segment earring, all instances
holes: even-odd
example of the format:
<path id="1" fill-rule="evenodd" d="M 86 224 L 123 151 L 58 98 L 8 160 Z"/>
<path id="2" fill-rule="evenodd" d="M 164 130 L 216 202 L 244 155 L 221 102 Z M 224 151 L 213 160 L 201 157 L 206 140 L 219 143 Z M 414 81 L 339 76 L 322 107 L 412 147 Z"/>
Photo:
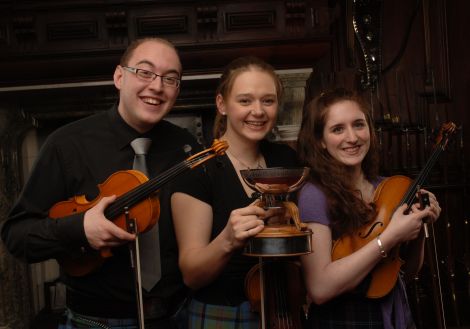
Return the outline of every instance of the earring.
<path id="1" fill-rule="evenodd" d="M 221 113 L 224 117 L 226 114 L 226 112 L 221 112 Z"/>

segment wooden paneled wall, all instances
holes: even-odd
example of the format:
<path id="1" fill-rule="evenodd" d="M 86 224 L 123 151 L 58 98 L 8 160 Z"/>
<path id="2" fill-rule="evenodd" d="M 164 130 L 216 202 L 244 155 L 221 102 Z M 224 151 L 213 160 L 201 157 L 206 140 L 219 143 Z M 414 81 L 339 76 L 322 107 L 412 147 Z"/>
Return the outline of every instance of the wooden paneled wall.
<path id="1" fill-rule="evenodd" d="M 431 171 L 425 186 L 437 195 L 443 210 L 440 219 L 434 225 L 431 236 L 427 243 L 425 263 L 421 272 L 408 286 L 410 301 L 418 328 L 468 327 L 470 323 L 470 228 L 469 159 L 468 155 L 470 140 L 467 128 L 469 124 L 469 68 L 467 61 L 470 50 L 465 35 L 469 23 L 465 16 L 470 8 L 468 2 L 439 0 L 397 1 L 342 1 L 341 18 L 334 26 L 335 43 L 329 58 L 315 64 L 314 71 L 319 74 L 310 81 L 307 95 L 311 98 L 326 88 L 339 85 L 363 90 L 372 103 L 377 132 L 381 148 L 382 174 L 387 176 L 400 174 L 414 178 L 426 164 L 432 152 L 439 129 L 444 122 L 452 121 L 458 126 L 447 147 Z M 351 19 L 360 26 L 350 26 Z"/>
<path id="2" fill-rule="evenodd" d="M 404 174 L 414 178 L 430 156 L 437 131 L 443 122 L 454 121 L 459 128 L 431 173 L 426 186 L 438 195 L 443 211 L 440 220 L 436 223 L 423 270 L 408 286 L 414 315 L 419 329 L 442 328 L 444 317 L 448 327 L 470 327 L 470 219 L 469 169 L 470 77 L 468 34 L 470 2 L 445 0 L 325 0 L 227 1 L 73 0 L 53 1 L 0 0 L 0 169 L 0 222 L 4 218 L 21 185 L 19 149 L 24 131 L 33 126 L 44 125 L 46 129 L 105 108 L 116 99 L 113 86 L 105 83 L 99 87 L 51 88 L 52 83 L 108 82 L 121 53 L 130 41 L 139 37 L 155 35 L 170 39 L 179 48 L 186 74 L 216 73 L 234 57 L 250 54 L 262 57 L 279 69 L 305 67 L 314 68 L 305 92 L 307 101 L 326 88 L 336 85 L 362 89 L 373 105 L 377 131 L 382 147 L 382 174 L 387 175 Z M 0 327 L 27 328 L 34 315 L 28 302 L 28 269 L 6 254 L 0 245 L 0 280 L 19 277 L 18 284 L 2 284 L 0 299 Z M 191 103 L 204 114 L 212 97 L 214 80 L 188 82 L 182 92 L 178 110 L 188 110 Z M 436 282 L 438 268 L 442 283 Z M 45 85 L 47 89 L 32 90 Z"/>

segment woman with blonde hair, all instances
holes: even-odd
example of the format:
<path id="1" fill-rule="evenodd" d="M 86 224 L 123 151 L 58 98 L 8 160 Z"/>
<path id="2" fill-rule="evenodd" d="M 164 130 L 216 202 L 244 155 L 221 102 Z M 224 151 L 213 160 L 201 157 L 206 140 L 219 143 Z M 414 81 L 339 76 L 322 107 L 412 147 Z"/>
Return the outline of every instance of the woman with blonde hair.
<path id="1" fill-rule="evenodd" d="M 259 325 L 259 317 L 251 312 L 249 303 L 244 291 L 244 282 L 246 274 L 257 262 L 257 258 L 243 255 L 243 248 L 247 240 L 260 232 L 264 227 L 264 219 L 269 216 L 268 211 L 254 205 L 253 190 L 247 186 L 240 175 L 240 170 L 260 168 L 296 165 L 296 154 L 289 146 L 267 142 L 266 137 L 271 131 L 275 124 L 282 92 L 282 87 L 279 79 L 271 66 L 256 57 L 241 57 L 230 63 L 222 75 L 216 96 L 217 115 L 214 130 L 214 137 L 227 141 L 229 146 L 226 155 L 208 163 L 202 168 L 192 171 L 178 184 L 171 202 L 175 228 L 179 249 L 179 263 L 185 283 L 193 290 L 193 298 L 189 306 L 189 329 L 212 328 L 250 328 L 257 329 Z"/>

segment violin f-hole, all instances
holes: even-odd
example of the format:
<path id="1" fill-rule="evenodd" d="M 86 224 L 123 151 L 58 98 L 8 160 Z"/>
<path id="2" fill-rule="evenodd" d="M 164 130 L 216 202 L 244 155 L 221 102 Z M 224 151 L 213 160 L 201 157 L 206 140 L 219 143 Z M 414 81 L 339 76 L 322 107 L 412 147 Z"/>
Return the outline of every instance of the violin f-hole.
<path id="1" fill-rule="evenodd" d="M 384 223 L 382 221 L 378 221 L 374 223 L 370 226 L 370 227 L 368 231 L 364 234 L 361 233 L 363 232 L 359 232 L 359 237 L 365 239 L 369 237 L 375 229 L 375 227 L 379 226 L 382 227 L 384 226 Z"/>

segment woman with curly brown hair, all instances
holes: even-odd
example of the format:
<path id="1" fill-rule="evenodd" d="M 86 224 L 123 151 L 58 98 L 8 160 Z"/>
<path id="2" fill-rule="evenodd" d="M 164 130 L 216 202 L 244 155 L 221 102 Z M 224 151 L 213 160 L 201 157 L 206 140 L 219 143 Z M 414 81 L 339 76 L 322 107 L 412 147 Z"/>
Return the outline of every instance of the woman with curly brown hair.
<path id="1" fill-rule="evenodd" d="M 434 195 L 430 192 L 430 205 L 421 211 L 416 203 L 411 208 L 411 212 L 405 215 L 406 205 L 402 205 L 395 210 L 388 225 L 381 234 L 347 256 L 336 260 L 332 260 L 332 249 L 334 241 L 343 236 L 352 234 L 376 218 L 377 212 L 374 203 L 374 192 L 384 178 L 378 175 L 378 155 L 376 138 L 368 105 L 357 93 L 343 89 L 335 89 L 322 94 L 309 103 L 304 114 L 298 140 L 298 154 L 302 163 L 311 168 L 309 180 L 299 192 L 299 207 L 301 219 L 314 231 L 313 246 L 314 253 L 301 257 L 308 294 L 312 301 L 309 317 L 309 328 L 390 328 L 405 329 L 414 327 L 401 274 L 412 275 L 418 271 L 422 265 L 424 248 L 423 219 L 436 220 L 440 213 L 440 207 Z M 394 288 L 385 297 L 372 299 L 366 297 L 365 292 L 370 282 L 370 273 L 392 248 L 408 241 L 407 260 Z"/>

